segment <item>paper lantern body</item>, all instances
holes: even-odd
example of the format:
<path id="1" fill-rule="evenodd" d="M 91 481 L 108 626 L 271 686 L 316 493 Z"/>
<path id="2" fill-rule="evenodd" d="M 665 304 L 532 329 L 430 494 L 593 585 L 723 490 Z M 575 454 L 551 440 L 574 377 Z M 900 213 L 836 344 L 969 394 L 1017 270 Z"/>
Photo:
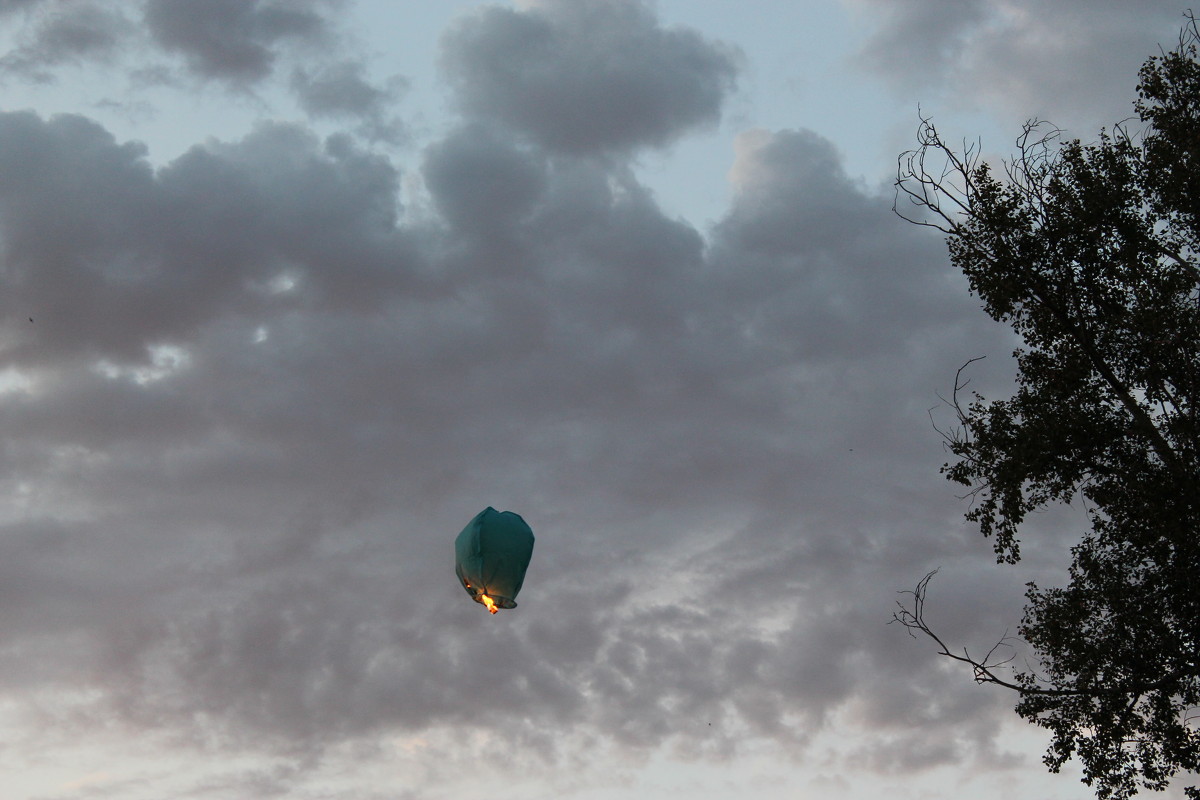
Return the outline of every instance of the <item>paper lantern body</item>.
<path id="1" fill-rule="evenodd" d="M 521 588 L 534 546 L 534 536 L 528 524 L 516 513 L 506 511 L 500 512 L 489 506 L 473 518 L 455 540 L 456 573 L 462 585 L 475 601 L 489 607 L 493 614 L 499 608 L 511 609 L 517 606 L 515 599 Z"/>

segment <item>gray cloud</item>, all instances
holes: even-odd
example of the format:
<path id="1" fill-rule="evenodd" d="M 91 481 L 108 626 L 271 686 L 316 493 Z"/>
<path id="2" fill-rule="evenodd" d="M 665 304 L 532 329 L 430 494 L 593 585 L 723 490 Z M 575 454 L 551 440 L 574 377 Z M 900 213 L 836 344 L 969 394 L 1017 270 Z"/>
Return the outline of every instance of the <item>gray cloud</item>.
<path id="1" fill-rule="evenodd" d="M 1027 0 L 1008 2 L 985 0 L 948 4 L 930 0 L 891 4 L 877 0 L 849 0 L 875 21 L 875 34 L 860 50 L 859 61 L 908 93 L 914 93 L 928 106 L 935 101 L 972 109 L 984 106 L 1002 109 L 1019 120 L 1037 116 L 1077 130 L 1077 136 L 1090 137 L 1100 125 L 1107 126 L 1131 116 L 1137 70 L 1145 59 L 1157 52 L 1158 44 L 1171 45 L 1176 39 L 1187 5 L 1177 0 L 1159 0 L 1134 6 L 1114 0 L 1104 2 Z"/>
<path id="2" fill-rule="evenodd" d="M 392 97 L 388 91 L 371 85 L 364 77 L 364 66 L 358 62 L 341 62 L 313 72 L 298 68 L 293 74 L 292 87 L 299 97 L 302 107 L 313 116 L 331 116 L 368 117 L 378 114 Z"/>
<path id="3" fill-rule="evenodd" d="M 120 12 L 91 3 L 72 3 L 55 8 L 31 21 L 24 27 L 24 42 L 0 59 L 0 69 L 41 82 L 53 81 L 53 68 L 65 63 L 110 60 L 121 41 L 127 40 L 133 32 L 133 26 Z"/>
<path id="4" fill-rule="evenodd" d="M 123 99 L 105 98 L 95 108 L 154 107 L 138 97 L 155 88 L 179 84 L 180 76 L 190 75 L 239 93 L 263 89 L 268 79 L 280 71 L 290 75 L 289 87 L 303 112 L 313 118 L 358 123 L 352 132 L 369 140 L 399 143 L 406 137 L 404 122 L 389 112 L 408 84 L 399 75 L 378 83 L 369 76 L 366 63 L 353 53 L 354 43 L 340 35 L 342 0 L 307 0 L 285 4 L 271 0 L 216 0 L 197 4 L 188 0 L 146 0 L 138 5 L 136 19 L 128 15 L 132 5 L 103 0 L 68 0 L 44 4 L 34 0 L 0 8 L 0 14 L 14 11 L 13 47 L 0 58 L 0 70 L 12 80 L 57 83 L 71 67 L 83 67 L 112 79 L 125 79 L 127 93 Z M 161 57 L 163 53 L 180 57 L 182 71 Z"/>
<path id="5" fill-rule="evenodd" d="M 481 237 L 500 235 L 528 216 L 545 191 L 546 167 L 538 158 L 491 134 L 484 127 L 473 127 L 455 133 L 431 147 L 427 154 L 423 170 L 424 179 L 440 213 L 456 232 Z"/>
<path id="6" fill-rule="evenodd" d="M 151 34 L 161 47 L 184 56 L 189 66 L 200 76 L 238 83 L 250 82 L 263 78 L 271 72 L 276 57 L 272 48 L 282 42 L 311 42 L 329 35 L 328 22 L 319 11 L 321 0 L 285 3 L 268 0 L 210 0 L 201 4 L 186 0 L 146 0 L 145 21 Z"/>
<path id="7" fill-rule="evenodd" d="M 323 145 L 311 134 L 285 125 L 265 126 L 238 144 L 196 147 L 156 174 L 144 160 L 144 149 L 136 144 L 118 145 L 106 131 L 82 117 L 62 116 L 45 121 L 28 112 L 0 115 L 0 136 L 8 179 L 0 190 L 8 291 L 3 301 L 12 335 L 6 355 L 10 362 L 33 363 L 72 352 L 124 362 L 144 359 L 149 345 L 181 340 L 227 303 L 260 308 L 272 303 L 290 305 L 310 299 L 352 304 L 380 302 L 379 290 L 407 272 L 408 259 L 396 232 L 396 173 L 386 161 L 355 149 L 346 139 L 332 138 Z M 38 318 L 37 328 L 21 328 L 10 321 Z"/>
<path id="8" fill-rule="evenodd" d="M 638 0 L 572 2 L 545 0 L 520 11 L 489 5 L 459 20 L 442 38 L 443 66 L 465 112 L 479 119 L 504 124 L 557 151 L 576 153 L 623 151 L 640 146 L 663 146 L 693 128 L 718 122 L 722 103 L 735 84 L 737 59 L 731 48 L 704 39 L 692 30 L 661 27 L 647 6 Z"/>
<path id="9" fill-rule="evenodd" d="M 972 0 L 951 4 L 931 2 L 880 3 L 875 0 L 853 0 L 852 4 L 865 6 L 867 13 L 876 20 L 876 32 L 862 49 L 861 56 L 867 66 L 892 80 L 926 82 L 935 80 L 952 69 L 962 58 L 979 26 L 989 20 L 990 0 Z"/>
<path id="10" fill-rule="evenodd" d="M 992 725 L 1008 699 L 979 693 L 969 680 L 947 681 L 933 654 L 886 623 L 896 594 L 937 564 L 947 568 L 936 595 L 949 638 L 989 646 L 1017 614 L 1022 581 L 1046 571 L 1032 543 L 1025 572 L 995 573 L 935 470 L 943 458 L 926 412 L 966 358 L 1011 350 L 1008 334 L 986 323 L 936 238 L 893 217 L 890 192 L 849 179 L 834 143 L 809 130 L 747 132 L 737 142 L 731 208 L 708 232 L 669 216 L 620 159 L 575 158 L 664 143 L 716 115 L 734 77 L 731 57 L 690 33 L 662 28 L 641 4 L 546 4 L 518 12 L 489 8 L 463 21 L 445 40 L 449 67 L 468 117 L 421 151 L 416 169 L 430 205 L 400 206 L 401 166 L 339 134 L 322 140 L 302 126 L 270 123 L 235 141 L 207 141 L 156 169 L 139 143 L 124 143 L 85 117 L 0 113 L 0 344 L 0 490 L 13 501 L 0 515 L 0 697 L 29 703 L 42 735 L 167 741 L 196 753 L 202 776 L 169 776 L 178 796 L 218 797 L 315 792 L 330 752 L 351 766 L 398 738 L 421 736 L 427 786 L 496 751 L 488 732 L 503 732 L 512 769 L 552 766 L 586 775 L 592 753 L 667 754 L 719 762 L 768 744 L 785 758 L 804 759 L 817 735 L 834 727 L 863 744 L 833 766 L 904 775 L 953 762 L 984 771 L 1012 768 Z M 490 619 L 467 600 L 451 575 L 450 544 L 464 522 L 486 504 L 521 511 L 540 537 L 518 611 Z M 245 82 L 273 67 L 266 52 L 294 29 L 253 17 L 275 6 L 240 5 L 227 43 L 176 44 L 204 75 Z M 373 115 L 383 107 L 354 61 L 295 79 L 312 112 Z M 546 76 L 516 57 L 522 81 L 492 86 L 476 58 L 509 53 L 525 35 L 544 36 Z M 490 108 L 471 93 L 488 88 L 529 114 Z M 981 365 L 978 386 L 1005 386 L 1004 363 Z M 587 110 L 573 89 L 595 100 L 594 131 L 571 115 Z M 659 72 L 641 97 L 614 88 Z M 243 769 L 224 761 L 248 752 L 266 765 Z M 336 86 L 364 89 L 334 103 Z"/>
<path id="11" fill-rule="evenodd" d="M 348 119 L 360 122 L 360 130 L 372 139 L 396 142 L 404 137 L 403 124 L 399 119 L 388 117 L 387 112 L 407 84 L 402 78 L 394 78 L 382 86 L 376 86 L 368 80 L 364 64 L 359 61 L 342 61 L 314 70 L 298 67 L 292 72 L 291 87 L 304 111 L 314 118 Z"/>
<path id="12" fill-rule="evenodd" d="M 8 14 L 17 11 L 30 9 L 41 3 L 45 3 L 47 0 L 0 0 L 0 14 Z"/>
<path id="13" fill-rule="evenodd" d="M 6 672 L 3 691 L 59 681 L 90 687 L 100 706 L 79 708 L 78 724 L 104 713 L 134 731 L 174 731 L 201 747 L 263 750 L 314 758 L 337 743 L 392 731 L 434 731 L 443 726 L 502 727 L 523 763 L 564 763 L 583 742 L 625 749 L 684 748 L 694 757 L 730 758 L 744 737 L 773 740 L 795 753 L 845 709 L 868 698 L 881 705 L 869 721 L 884 732 L 869 756 L 880 770 L 966 759 L 997 768 L 987 738 L 965 736 L 916 753 L 891 733 L 919 717 L 931 732 L 989 708 L 966 682 L 932 706 L 926 693 L 875 686 L 884 664 L 895 681 L 926 681 L 933 657 L 884 625 L 900 572 L 916 577 L 947 544 L 928 534 L 949 524 L 938 505 L 924 408 L 960 355 L 972 305 L 940 259 L 938 243 L 892 218 L 889 198 L 848 181 L 829 142 L 808 131 L 748 134 L 738 147 L 736 201 L 708 241 L 684 222 L 667 218 L 630 173 L 551 157 L 481 127 L 461 127 L 426 151 L 423 174 L 440 216 L 436 224 L 409 222 L 395 204 L 395 168 L 336 139 L 323 144 L 297 127 L 269 126 L 238 142 L 204 144 L 157 171 L 86 119 L 4 115 L 0 134 L 36 181 L 13 182 L 3 198 L 9 313 L 72 297 L 64 288 L 83 283 L 77 304 L 37 311 L 6 358 L 35 384 L 3 397 L 4 486 L 19 496 L 24 482 L 37 520 L 5 529 L 6 564 L 31 579 L 7 584 L 6 652 L 21 660 L 39 652 L 32 619 L 76 644 L 49 674 Z M 519 612 L 494 620 L 478 614 L 450 578 L 446 549 L 463 521 L 488 502 L 524 512 L 541 536 Z M 258 776 L 274 787 L 303 783 L 304 772 Z M 167 341 L 179 355 L 154 361 L 147 346 Z M 60 206 L 52 225 L 38 208 Z"/>

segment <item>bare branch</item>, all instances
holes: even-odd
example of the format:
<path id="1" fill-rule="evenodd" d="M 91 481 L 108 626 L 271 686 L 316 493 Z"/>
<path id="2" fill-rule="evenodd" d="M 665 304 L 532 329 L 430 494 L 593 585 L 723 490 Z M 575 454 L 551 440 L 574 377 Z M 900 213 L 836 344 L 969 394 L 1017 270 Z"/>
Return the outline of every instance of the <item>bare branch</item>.
<path id="1" fill-rule="evenodd" d="M 1012 656 L 998 661 L 994 659 L 997 650 L 1012 647 L 1012 639 L 1006 633 L 988 652 L 982 660 L 974 659 L 966 648 L 959 654 L 950 650 L 949 646 L 926 624 L 924 612 L 928 583 L 939 570 L 935 569 L 924 576 L 913 591 L 901 592 L 912 597 L 911 607 L 897 600 L 898 611 L 894 613 L 892 621 L 901 624 L 915 639 L 917 631 L 933 640 L 937 646 L 939 655 L 967 664 L 973 669 L 975 682 L 994 684 L 1020 692 L 1027 692 L 1027 688 L 998 677 L 993 671 L 1012 662 Z M 1059 690 L 1040 690 L 1039 693 L 1058 694 L 1067 693 Z"/>
<path id="2" fill-rule="evenodd" d="M 961 224 L 959 219 L 968 215 L 976 192 L 975 174 L 978 168 L 980 149 L 978 143 L 964 143 L 961 155 L 944 142 L 930 118 L 922 116 L 917 134 L 918 148 L 900 154 L 897 165 L 896 190 L 893 211 L 903 219 L 917 225 L 934 228 L 948 235 L 956 234 Z M 901 210 L 902 199 L 923 210 L 929 216 L 913 217 Z"/>
<path id="3" fill-rule="evenodd" d="M 914 590 L 899 592 L 912 598 L 911 607 L 897 600 L 898 609 L 889 623 L 896 622 L 905 628 L 910 636 L 916 637 L 918 632 L 932 640 L 938 647 L 937 654 L 968 665 L 972 669 L 976 683 L 997 685 L 1017 692 L 1024 696 L 1081 696 L 1085 697 L 1106 696 L 1131 696 L 1130 709 L 1147 693 L 1162 689 L 1181 679 L 1196 675 L 1196 665 L 1189 665 L 1165 675 L 1158 680 L 1143 685 L 1111 687 L 1092 686 L 1081 689 L 1053 689 L 1005 680 L 994 672 L 1012 662 L 1013 656 L 997 661 L 995 657 L 998 650 L 1013 647 L 1014 638 L 1005 633 L 982 659 L 973 658 L 965 647 L 960 654 L 951 650 L 943 640 L 927 623 L 925 617 L 925 606 L 928 584 L 939 569 L 934 569 L 921 579 Z"/>

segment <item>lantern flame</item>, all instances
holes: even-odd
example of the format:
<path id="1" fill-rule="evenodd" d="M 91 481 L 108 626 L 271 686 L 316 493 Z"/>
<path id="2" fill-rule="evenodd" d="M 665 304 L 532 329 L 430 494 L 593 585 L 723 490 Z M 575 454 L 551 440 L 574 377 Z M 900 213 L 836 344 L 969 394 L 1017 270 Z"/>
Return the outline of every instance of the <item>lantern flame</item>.
<path id="1" fill-rule="evenodd" d="M 487 609 L 492 614 L 496 614 L 499 609 L 492 598 L 485 594 L 480 594 L 478 596 Z"/>

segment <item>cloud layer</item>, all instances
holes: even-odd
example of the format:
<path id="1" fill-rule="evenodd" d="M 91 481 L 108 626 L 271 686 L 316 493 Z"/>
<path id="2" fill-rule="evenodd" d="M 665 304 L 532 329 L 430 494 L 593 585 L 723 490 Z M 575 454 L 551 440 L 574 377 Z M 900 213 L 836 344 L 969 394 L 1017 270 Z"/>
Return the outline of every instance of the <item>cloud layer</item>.
<path id="1" fill-rule="evenodd" d="M 972 0 L 951 5 L 932 0 L 889 3 L 878 0 L 842 0 L 874 25 L 874 34 L 859 51 L 858 61 L 899 88 L 921 87 L 927 107 L 932 99 L 962 107 L 998 109 L 1020 120 L 1037 117 L 1071 128 L 1074 135 L 1091 139 L 1099 126 L 1109 126 L 1131 116 L 1137 70 L 1159 42 L 1169 48 L 1176 39 L 1187 7 L 1173 0 L 1158 0 L 1134 6 L 1114 0 L 1102 2 L 1027 0 Z"/>
<path id="2" fill-rule="evenodd" d="M 1020 573 L 995 569 L 936 470 L 944 457 L 928 414 L 962 362 L 989 353 L 972 377 L 985 394 L 1005 391 L 1011 337 L 986 321 L 934 237 L 894 216 L 890 189 L 850 178 L 835 142 L 811 129 L 742 131 L 732 146 L 730 207 L 708 230 L 664 212 L 638 173 L 636 157 L 718 121 L 740 75 L 736 48 L 661 21 L 645 3 L 544 1 L 473 9 L 446 31 L 440 50 L 456 116 L 432 138 L 399 154 L 378 147 L 399 83 L 380 89 L 359 57 L 333 44 L 322 63 L 293 64 L 289 52 L 338 39 L 334 3 L 150 1 L 134 11 L 99 5 L 75 23 L 137 40 L 193 77 L 236 94 L 274 82 L 294 94 L 313 122 L 267 122 L 241 137 L 206 140 L 161 165 L 87 116 L 0 111 L 0 488 L 9 500 L 0 512 L 0 702 L 41 737 L 168 743 L 213 768 L 123 786 L 129 798 L 175 788 L 181 796 L 242 798 L 320 790 L 321 769 L 365 774 L 407 747 L 419 753 L 424 785 L 441 785 L 503 740 L 510 768 L 592 773 L 657 754 L 716 763 L 769 751 L 893 779 L 941 766 L 1000 772 L 1020 763 L 1001 736 L 1008 698 L 983 693 L 887 623 L 897 592 L 940 564 L 949 568 L 934 592 L 947 639 L 988 648 L 1018 615 L 1023 580 L 1052 575 L 1075 518 L 1048 518 Z M 539 538 L 518 611 L 491 618 L 468 601 L 452 576 L 452 538 L 486 504 L 522 512 Z M 47 65 L 107 53 L 109 39 L 46 33 L 58 18 L 34 2 L 0 4 L 32 25 L 25 63 Z M 950 58 L 999 7 L 978 2 L 937 20 L 949 42 L 916 72 Z M 900 30 L 927 31 L 926 8 L 893 12 Z M 912 43 L 880 34 L 880 58 Z M 344 120 L 349 130 L 320 136 L 312 123 Z"/>
<path id="3" fill-rule="evenodd" d="M 3 363 L 31 382 L 4 403 L 9 488 L 28 492 L 29 511 L 8 525 L 11 570 L 55 579 L 16 585 L 12 606 L 83 639 L 79 662 L 61 661 L 59 680 L 93 686 L 105 711 L 134 726 L 175 726 L 233 745 L 317 748 L 381 730 L 493 724 L 542 749 L 564 728 L 639 748 L 671 741 L 700 717 L 726 730 L 705 746 L 727 751 L 742 732 L 802 745 L 890 659 L 898 641 L 881 629 L 895 582 L 923 568 L 907 543 L 937 519 L 913 518 L 911 492 L 927 497 L 937 478 L 928 474 L 924 412 L 942 373 L 963 356 L 960 336 L 972 310 L 928 239 L 891 217 L 890 198 L 851 184 L 828 141 L 808 131 L 747 134 L 738 146 L 736 203 L 707 243 L 693 228 L 664 216 L 633 177 L 527 150 L 480 127 L 463 127 L 427 151 L 422 171 L 440 222 L 411 228 L 394 204 L 396 173 L 337 139 L 323 143 L 291 127 L 267 127 L 238 142 L 200 146 L 159 170 L 82 118 L 0 117 L 5 153 L 20 153 L 46 195 L 16 186 L 4 209 L 10 328 Z M 520 509 L 542 534 L 520 615 L 491 626 L 459 597 L 444 560 L 462 519 L 487 503 Z M 837 586 L 873 587 L 848 602 Z M 52 226 L 36 210 L 57 207 Z"/>

